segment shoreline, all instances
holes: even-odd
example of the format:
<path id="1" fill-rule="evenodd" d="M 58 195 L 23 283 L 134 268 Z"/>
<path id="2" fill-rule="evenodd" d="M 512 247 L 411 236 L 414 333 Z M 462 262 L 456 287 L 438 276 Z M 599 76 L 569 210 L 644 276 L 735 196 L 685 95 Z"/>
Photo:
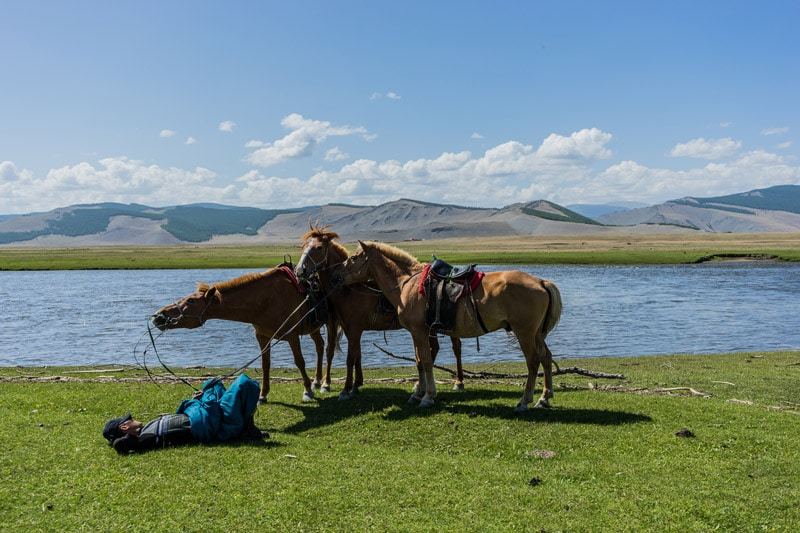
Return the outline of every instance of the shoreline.
<path id="1" fill-rule="evenodd" d="M 413 241 L 391 242 L 425 262 L 435 255 L 455 264 L 475 263 L 480 265 L 499 264 L 628 265 L 678 265 L 724 260 L 748 260 L 790 262 L 800 261 L 800 233 L 770 234 L 636 235 L 620 233 L 600 236 L 546 236 L 458 238 L 433 241 Z M 83 270 L 203 269 L 238 268 L 264 269 L 280 263 L 289 256 L 296 261 L 300 255 L 300 246 L 290 243 L 255 245 L 102 246 L 79 248 L 46 248 L 0 247 L 0 271 Z M 356 243 L 344 243 L 349 250 L 355 251 Z"/>

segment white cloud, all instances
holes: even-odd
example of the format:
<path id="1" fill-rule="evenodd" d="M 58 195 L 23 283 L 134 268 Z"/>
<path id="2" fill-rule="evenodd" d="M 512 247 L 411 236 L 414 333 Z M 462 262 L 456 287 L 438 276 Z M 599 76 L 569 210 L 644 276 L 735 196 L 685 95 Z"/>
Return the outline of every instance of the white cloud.
<path id="1" fill-rule="evenodd" d="M 197 141 L 194 137 L 190 136 L 186 139 L 185 144 L 188 145 L 192 145 L 197 143 Z"/>
<path id="2" fill-rule="evenodd" d="M 789 131 L 789 127 L 773 127 L 769 128 L 761 129 L 761 135 L 767 136 L 774 135 L 778 135 L 786 133 Z"/>
<path id="3" fill-rule="evenodd" d="M 232 133 L 236 127 L 236 123 L 232 121 L 228 120 L 219 123 L 218 127 L 219 131 L 227 133 Z"/>
<path id="4" fill-rule="evenodd" d="M 571 158 L 578 157 L 606 159 L 610 157 L 613 153 L 604 146 L 612 139 L 612 135 L 597 128 L 581 129 L 567 137 L 553 133 L 547 137 L 537 151 L 538 155 L 544 157 Z"/>
<path id="5" fill-rule="evenodd" d="M 475 140 L 479 140 L 485 138 L 481 134 L 477 132 L 473 132 L 470 137 L 470 138 Z"/>
<path id="6" fill-rule="evenodd" d="M 293 113 L 285 117 L 280 123 L 291 132 L 285 136 L 271 143 L 258 147 L 253 146 L 254 150 L 245 159 L 252 164 L 263 167 L 271 166 L 292 159 L 309 156 L 317 145 L 330 137 L 337 137 L 355 135 L 362 135 L 366 141 L 369 134 L 365 128 L 349 126 L 333 126 L 330 122 L 307 119 L 299 114 Z"/>
<path id="7" fill-rule="evenodd" d="M 699 158 L 713 160 L 733 155 L 741 146 L 741 142 L 727 137 L 720 139 L 712 139 L 698 138 L 682 143 L 676 144 L 670 153 L 674 157 L 686 157 Z"/>
<path id="8" fill-rule="evenodd" d="M 293 207 L 324 202 L 378 203 L 404 197 L 437 202 L 467 205 L 498 206 L 544 198 L 560 203 L 601 203 L 611 200 L 628 200 L 654 203 L 685 196 L 714 196 L 781 184 L 800 183 L 800 168 L 792 158 L 757 149 L 683 170 L 649 167 L 632 159 L 601 166 L 601 162 L 610 155 L 611 134 L 592 127 L 565 135 L 551 134 L 538 145 L 511 140 L 479 153 L 467 151 L 444 152 L 431 158 L 346 161 L 340 168 L 314 170 L 310 175 L 282 177 L 253 170 L 228 183 L 207 168 L 185 169 L 155 165 L 123 157 L 114 157 L 53 169 L 40 177 L 7 161 L 0 163 L 0 213 L 45 210 L 69 204 L 108 201 L 135 202 L 152 205 L 214 202 L 265 207 Z M 359 128 L 333 126 L 296 115 L 283 120 L 290 132 L 284 139 L 259 147 L 286 150 L 296 145 L 307 152 L 323 138 L 338 135 L 363 135 Z M 324 152 L 328 159 L 338 160 L 341 153 L 337 146 Z M 278 143 L 300 130 L 300 139 Z"/>
<path id="9" fill-rule="evenodd" d="M 790 140 L 790 141 L 783 142 L 777 145 L 777 148 L 782 149 L 786 149 L 792 146 L 793 142 L 793 141 Z"/>
<path id="10" fill-rule="evenodd" d="M 400 95 L 394 91 L 389 91 L 385 94 L 378 92 L 374 92 L 370 95 L 369 99 L 373 101 L 381 99 L 385 97 L 386 99 L 397 101 L 402 99 L 401 95 Z"/>
<path id="11" fill-rule="evenodd" d="M 257 148 L 265 146 L 267 144 L 262 141 L 258 140 L 250 140 L 245 144 L 245 148 Z"/>
<path id="12" fill-rule="evenodd" d="M 159 136 L 162 138 L 170 138 L 175 136 L 176 132 L 173 130 L 168 129 L 164 129 L 160 131 Z"/>
<path id="13" fill-rule="evenodd" d="M 190 170 L 173 167 L 162 167 L 122 156 L 102 159 L 95 163 L 82 162 L 75 165 L 51 169 L 42 177 L 36 177 L 28 170 L 18 170 L 12 162 L 0 162 L 0 212 L 27 212 L 37 210 L 48 210 L 56 207 L 79 203 L 90 203 L 111 201 L 128 203 L 133 202 L 155 205 L 162 205 L 209 201 L 225 201 L 235 198 L 236 186 L 216 184 L 217 174 L 201 166 Z"/>
<path id="14" fill-rule="evenodd" d="M 719 126 L 722 128 L 726 128 L 730 127 L 733 123 L 729 121 L 725 121 L 727 122 L 720 122 Z"/>
<path id="15" fill-rule="evenodd" d="M 339 161 L 347 159 L 350 157 L 349 154 L 343 152 L 337 147 L 335 147 L 330 149 L 326 152 L 324 157 L 325 161 Z"/>

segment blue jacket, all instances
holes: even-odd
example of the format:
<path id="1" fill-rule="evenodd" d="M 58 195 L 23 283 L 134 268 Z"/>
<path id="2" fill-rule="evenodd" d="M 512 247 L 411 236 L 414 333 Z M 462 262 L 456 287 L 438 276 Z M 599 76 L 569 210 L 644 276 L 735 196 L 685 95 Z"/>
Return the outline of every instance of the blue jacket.
<path id="1" fill-rule="evenodd" d="M 187 399 L 180 404 L 176 412 L 180 414 L 186 414 L 190 419 L 192 435 L 200 442 L 207 443 L 227 440 L 239 436 L 256 409 L 259 391 L 259 383 L 245 375 L 240 375 L 226 390 L 219 378 L 208 379 L 203 385 L 202 396 L 198 399 Z"/>

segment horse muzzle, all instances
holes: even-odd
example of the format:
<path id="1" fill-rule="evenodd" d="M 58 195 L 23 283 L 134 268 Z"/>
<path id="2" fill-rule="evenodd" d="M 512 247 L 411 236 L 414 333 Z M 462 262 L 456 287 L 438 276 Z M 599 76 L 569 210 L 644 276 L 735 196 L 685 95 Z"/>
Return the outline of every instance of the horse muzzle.
<path id="1" fill-rule="evenodd" d="M 151 317 L 152 324 L 161 331 L 165 331 L 168 327 L 170 323 L 170 318 L 166 315 L 162 313 L 157 313 Z"/>

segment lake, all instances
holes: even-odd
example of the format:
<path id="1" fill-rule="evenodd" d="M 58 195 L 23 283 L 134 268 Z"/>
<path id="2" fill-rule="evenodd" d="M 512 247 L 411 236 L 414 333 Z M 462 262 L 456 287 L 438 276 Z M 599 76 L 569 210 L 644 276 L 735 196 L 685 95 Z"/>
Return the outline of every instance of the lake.
<path id="1" fill-rule="evenodd" d="M 492 266 L 482 268 L 487 271 L 517 268 L 554 281 L 561 291 L 565 307 L 560 324 L 547 340 L 555 356 L 618 356 L 675 353 L 711 353 L 754 350 L 800 349 L 800 264 L 747 262 L 670 266 Z M 245 270 L 61 271 L 0 272 L 0 365 L 55 365 L 134 364 L 133 346 L 145 330 L 147 317 L 160 307 L 192 291 L 196 281 L 218 281 L 241 275 Z M 167 364 L 177 366 L 239 366 L 259 353 L 251 325 L 210 320 L 202 329 L 170 331 L 159 340 L 159 351 Z M 499 331 L 481 338 L 481 352 L 477 353 L 474 340 L 464 341 L 464 362 L 524 361 L 518 350 L 509 343 L 505 332 Z M 383 333 L 366 333 L 363 340 L 365 366 L 390 366 L 408 364 L 384 355 L 371 344 L 384 344 Z M 398 354 L 414 356 L 407 331 L 387 332 L 388 349 Z M 285 342 L 273 349 L 273 367 L 293 367 L 292 356 Z M 454 358 L 446 339 L 438 363 L 451 364 Z M 315 358 L 312 344 L 306 336 L 303 343 L 305 359 L 312 364 Z M 336 366 L 344 365 L 344 356 L 336 354 Z"/>

